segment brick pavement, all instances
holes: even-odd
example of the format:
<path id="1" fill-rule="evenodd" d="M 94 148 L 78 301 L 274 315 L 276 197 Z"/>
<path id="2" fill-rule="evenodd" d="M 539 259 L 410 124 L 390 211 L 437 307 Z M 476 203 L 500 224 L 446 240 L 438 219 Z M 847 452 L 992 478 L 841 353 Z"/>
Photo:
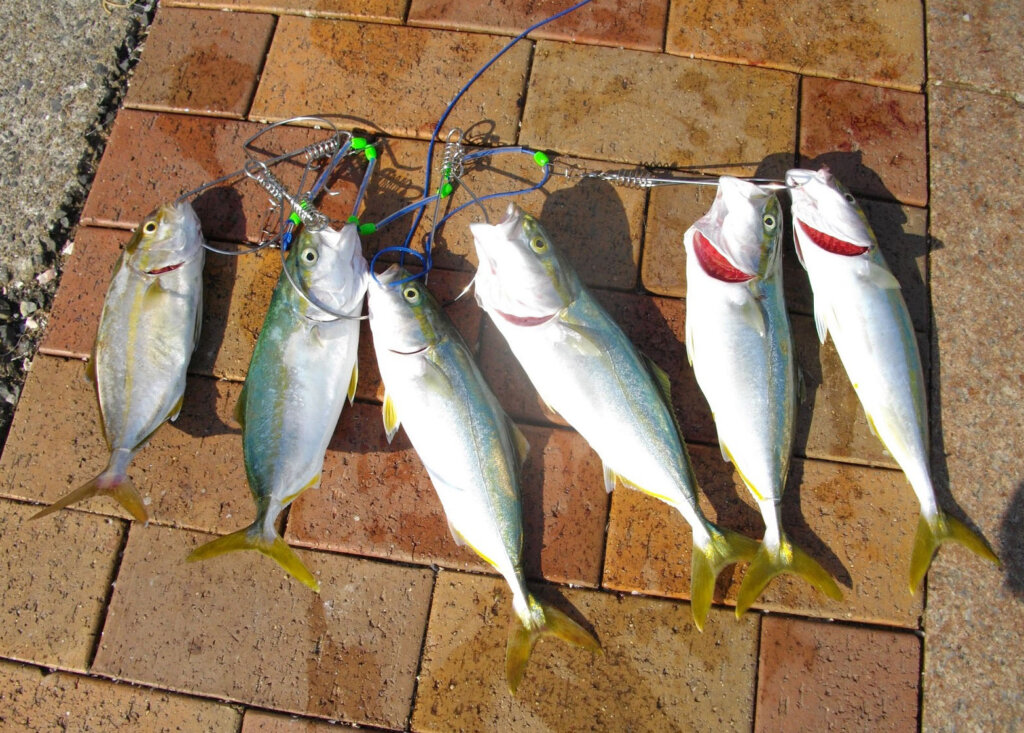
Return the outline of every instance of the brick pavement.
<path id="1" fill-rule="evenodd" d="M 324 591 L 315 597 L 260 555 L 232 554 L 196 566 L 182 562 L 204 533 L 226 533 L 248 523 L 252 511 L 232 409 L 280 266 L 274 251 L 233 259 L 208 255 L 203 336 L 192 363 L 184 411 L 138 455 L 129 473 L 150 504 L 151 526 L 130 523 L 116 504 L 99 498 L 33 524 L 26 517 L 98 471 L 106 458 L 90 386 L 81 379 L 110 269 L 130 230 L 157 204 L 240 166 L 239 143 L 269 121 L 318 112 L 388 136 L 365 212 L 371 220 L 418 196 L 428 135 L 444 104 L 469 75 L 517 31 L 561 4 L 503 0 L 484 12 L 456 2 L 384 0 L 174 0 L 161 6 L 83 214 L 43 348 L 31 373 L 0 463 L 0 498 L 9 581 L 0 598 L 7 622 L 1 632 L 0 696 L 13 704 L 5 719 L 42 728 L 97 694 L 108 702 L 94 716 L 117 716 L 144 700 L 154 729 L 318 730 L 325 719 L 396 730 L 753 729 L 907 729 L 918 721 L 923 598 L 904 589 L 917 508 L 909 487 L 872 435 L 831 344 L 817 344 L 806 284 L 787 241 L 787 295 L 806 392 L 783 513 L 792 537 L 840 581 L 845 600 L 831 602 L 798 581 L 779 579 L 738 623 L 731 614 L 742 567 L 724 573 L 705 632 L 696 632 L 688 610 L 690 534 L 680 517 L 655 500 L 622 488 L 606 497 L 599 462 L 583 441 L 540 403 L 502 341 L 469 298 L 450 309 L 490 382 L 533 446 L 523 485 L 527 574 L 542 594 L 589 623 L 606 650 L 600 658 L 549 641 L 539 644 L 517 698 L 506 692 L 502 662 L 509 609 L 507 589 L 471 551 L 455 545 L 423 468 L 402 433 L 388 446 L 380 422 L 381 388 L 367 328 L 361 333 L 359 401 L 344 411 L 326 458 L 322 487 L 295 501 L 283 529 L 319 579 Z M 860 195 L 904 289 L 923 343 L 930 339 L 923 36 L 916 3 L 850 4 L 846 23 L 812 14 L 832 38 L 772 18 L 786 33 L 746 33 L 762 21 L 740 7 L 635 0 L 597 3 L 520 44 L 475 85 L 451 118 L 487 144 L 526 143 L 592 167 L 651 164 L 747 175 L 777 175 L 793 164 L 827 164 Z M 763 528 L 753 502 L 715 444 L 714 426 L 682 348 L 686 301 L 680 233 L 711 203 L 708 192 L 681 187 L 642 191 L 554 178 L 543 190 L 522 197 L 636 344 L 667 370 L 710 518 L 755 537 Z M 209 239 L 236 244 L 258 240 L 265 196 L 253 186 L 238 185 L 202 195 L 196 206 Z M 462 290 L 476 261 L 466 228 L 476 211 L 454 216 L 440 236 L 432 286 L 446 298 Z M 471 181 L 479 195 L 510 187 L 508 175 L 532 175 L 531 168 L 503 159 Z M 354 199 L 355 181 L 345 180 L 327 212 L 342 217 Z M 317 139 L 312 130 L 290 127 L 274 140 L 283 149 Z M 367 251 L 399 242 L 400 227 L 366 238 Z M 48 702 L 36 711 L 25 707 L 32 695 Z M 997 572 L 963 556 L 979 574 Z"/>

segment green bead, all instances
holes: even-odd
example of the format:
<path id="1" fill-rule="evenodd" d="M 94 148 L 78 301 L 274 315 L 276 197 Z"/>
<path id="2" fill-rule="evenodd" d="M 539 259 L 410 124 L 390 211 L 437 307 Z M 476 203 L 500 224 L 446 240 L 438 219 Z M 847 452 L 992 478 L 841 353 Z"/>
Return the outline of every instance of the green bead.
<path id="1" fill-rule="evenodd" d="M 376 224 L 372 223 L 366 223 L 359 225 L 358 230 L 360 234 L 365 235 L 376 233 L 377 229 Z"/>
<path id="2" fill-rule="evenodd" d="M 301 225 L 301 217 L 294 211 L 289 217 L 290 222 L 296 225 Z"/>
<path id="3" fill-rule="evenodd" d="M 365 148 L 365 155 L 368 160 L 373 160 L 377 158 L 377 151 L 375 147 L 370 146 Z"/>
<path id="4" fill-rule="evenodd" d="M 355 223 L 358 224 L 358 217 L 355 215 L 351 215 L 347 218 L 347 222 L 351 223 Z"/>
<path id="5" fill-rule="evenodd" d="M 351 141 L 351 147 L 355 150 L 361 150 L 367 147 L 368 142 L 365 138 L 359 137 L 353 137 Z"/>
<path id="6" fill-rule="evenodd" d="M 546 165 L 550 162 L 549 157 L 544 151 L 536 151 L 533 158 L 537 165 L 542 167 Z"/>
<path id="7" fill-rule="evenodd" d="M 446 198 L 452 194 L 453 190 L 453 186 L 449 183 L 445 183 L 440 187 L 439 192 L 441 198 Z"/>

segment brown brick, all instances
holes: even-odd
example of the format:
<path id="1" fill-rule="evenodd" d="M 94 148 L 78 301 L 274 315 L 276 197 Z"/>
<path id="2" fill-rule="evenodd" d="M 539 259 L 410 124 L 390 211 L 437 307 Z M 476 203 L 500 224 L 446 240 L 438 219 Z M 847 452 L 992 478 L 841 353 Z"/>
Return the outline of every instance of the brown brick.
<path id="1" fill-rule="evenodd" d="M 433 581 L 431 572 L 322 553 L 301 552 L 303 560 L 320 581 L 323 591 L 316 595 L 293 580 L 268 558 L 253 552 L 234 553 L 195 564 L 182 562 L 188 552 L 210 537 L 177 530 L 153 527 L 131 532 L 94 668 L 99 673 L 171 689 L 203 694 L 289 712 L 399 728 L 409 716 L 419 648 L 423 637 Z"/>
<path id="2" fill-rule="evenodd" d="M 223 116 L 245 119 L 274 27 L 274 16 L 251 14 L 230 15 L 214 10 L 188 10 L 164 7 L 157 15 L 149 30 L 143 57 L 133 75 L 125 104 L 136 108 Z"/>
<path id="3" fill-rule="evenodd" d="M 71 511 L 35 521 L 28 520 L 39 508 L 0 500 L 0 523 L 5 529 L 0 535 L 0 555 L 4 558 L 5 580 L 0 589 L 0 613 L 5 621 L 0 627 L 0 655 L 46 666 L 82 671 L 87 669 L 103 619 L 104 607 L 123 538 L 124 524 L 117 520 Z M 10 474 L 6 466 L 3 471 L 4 479 Z"/>
<path id="4" fill-rule="evenodd" d="M 822 79 L 804 79 L 802 83 L 800 137 L 800 167 L 816 169 L 825 164 L 853 193 L 920 206 L 926 205 L 928 197 L 925 104 L 925 95 L 846 82 Z"/>
<path id="5" fill-rule="evenodd" d="M 855 620 L 917 628 L 922 607 L 921 595 L 909 595 L 906 585 L 912 542 L 919 509 L 914 495 L 901 472 L 797 459 L 793 460 L 783 500 L 783 527 L 792 541 L 816 559 L 838 582 L 845 596 L 841 603 L 829 600 L 801 579 L 784 575 L 772 581 L 756 605 L 760 608 L 809 616 Z M 681 598 L 689 598 L 693 535 L 679 513 L 661 502 L 640 493 L 619 488 L 613 494 L 605 559 L 604 585 L 611 589 Z M 759 539 L 765 530 L 755 503 L 730 465 L 722 461 L 719 449 L 693 445 L 689 451 L 704 495 L 700 505 L 711 521 Z M 746 566 L 737 566 L 724 572 L 716 588 L 715 602 L 733 606 Z"/>
<path id="6" fill-rule="evenodd" d="M 595 631 L 605 653 L 596 656 L 553 639 L 542 639 L 535 649 L 516 697 L 508 695 L 504 671 L 505 644 L 511 615 L 510 596 L 500 580 L 458 573 L 441 572 L 432 605 L 413 721 L 416 730 L 610 730 L 742 729 L 751 726 L 754 713 L 754 685 L 758 616 L 750 615 L 737 624 L 716 609 L 703 635 L 694 629 L 687 604 L 582 591 L 537 589 L 538 593 Z"/>
<path id="7" fill-rule="evenodd" d="M 129 727 L 139 730 L 167 732 L 183 730 L 214 733 L 238 728 L 241 718 L 240 712 L 231 706 L 212 701 L 186 697 L 162 691 L 109 682 L 89 677 L 60 673 L 45 674 L 38 668 L 0 661 L 0 723 L 10 730 L 117 730 Z"/>
<path id="8" fill-rule="evenodd" d="M 166 6 L 205 8 L 271 13 L 281 15 L 290 14 L 396 23 L 401 23 L 409 0 L 167 0 Z"/>
<path id="9" fill-rule="evenodd" d="M 668 5 L 667 0 L 620 0 L 615 3 L 591 3 L 533 32 L 531 37 L 632 48 L 650 51 L 661 51 Z M 549 1 L 540 3 L 523 0 L 503 0 L 499 3 L 484 4 L 451 2 L 447 0 L 413 0 L 409 12 L 409 23 L 431 27 L 499 33 L 516 34 L 570 6 Z"/>
<path id="10" fill-rule="evenodd" d="M 379 406 L 356 404 L 348 415 L 344 414 L 326 459 L 321 488 L 298 498 L 290 515 L 287 538 L 302 545 L 407 562 L 491 571 L 470 548 L 457 546 L 450 533 L 444 513 L 422 464 L 401 430 L 389 447 L 384 436 Z M 524 528 L 523 559 L 528 576 L 595 587 L 599 583 L 607 508 L 600 463 L 576 433 L 523 426 L 530 450 L 521 481 Z"/>
<path id="11" fill-rule="evenodd" d="M 835 623 L 825 623 L 768 616 L 762 622 L 755 731 L 800 730 L 876 730 L 904 731 L 917 729 L 921 641 L 912 633 L 887 631 Z"/>
<path id="12" fill-rule="evenodd" d="M 520 141 L 525 144 L 591 158 L 635 164 L 713 169 L 716 173 L 751 174 L 762 160 L 778 151 L 791 149 L 796 130 L 796 76 L 764 69 L 743 69 L 733 66 L 618 49 L 588 47 L 541 41 L 535 51 Z"/>
<path id="13" fill-rule="evenodd" d="M 328 733 L 332 731 L 344 730 L 354 727 L 362 728 L 362 726 L 351 726 L 339 724 L 335 721 L 325 721 L 308 718 L 269 713 L 263 711 L 248 709 L 245 714 L 240 733 Z"/>
<path id="14" fill-rule="evenodd" d="M 229 120 L 124 109 L 118 114 L 82 215 L 82 223 L 132 228 L 159 205 L 176 199 L 185 192 L 242 169 L 245 159 L 242 144 L 264 126 Z M 242 176 L 203 192 L 192 200 L 208 241 L 259 242 L 268 209 L 266 190 Z M 329 137 L 326 133 L 303 127 L 286 126 L 266 134 L 256 142 L 257 148 L 277 154 L 294 151 Z M 356 172 L 339 171 L 341 182 L 331 187 L 344 194 L 322 205 L 330 217 L 346 218 L 354 201 Z M 273 173 L 296 194 L 304 158 L 274 166 Z"/>
<path id="15" fill-rule="evenodd" d="M 233 529 L 254 512 L 245 477 L 239 429 L 232 418 L 241 384 L 191 377 L 187 384 L 182 411 L 176 422 L 163 425 L 136 456 L 127 473 L 148 505 L 151 521 L 213 531 Z M 97 475 L 105 467 L 109 454 L 104 440 L 93 386 L 83 378 L 82 363 L 49 357 L 36 358 L 1 461 L 4 495 L 25 500 L 50 503 Z M 116 516 L 128 516 L 113 499 L 101 496 L 77 504 L 75 508 Z"/>
<path id="16" fill-rule="evenodd" d="M 834 77 L 913 90 L 919 90 L 924 80 L 923 10 L 920 4 L 891 0 L 854 0 L 840 9 L 808 0 L 790 4 L 781 12 L 778 6 L 765 3 L 745 3 L 740 0 L 714 3 L 704 0 L 700 2 L 672 4 L 669 15 L 666 49 L 669 53 L 732 62 L 751 66 L 780 68 L 808 75 Z"/>
<path id="17" fill-rule="evenodd" d="M 297 110 L 321 110 L 394 135 L 429 138 L 446 104 L 473 71 L 484 64 L 507 42 L 506 38 L 401 27 L 290 17 L 280 19 L 251 112 L 252 118 L 271 121 L 290 117 Z M 457 106 L 448 124 L 468 129 L 485 120 L 495 140 L 514 142 L 519 118 L 518 102 L 524 87 L 529 51 L 526 45 L 518 45 L 494 64 Z"/>

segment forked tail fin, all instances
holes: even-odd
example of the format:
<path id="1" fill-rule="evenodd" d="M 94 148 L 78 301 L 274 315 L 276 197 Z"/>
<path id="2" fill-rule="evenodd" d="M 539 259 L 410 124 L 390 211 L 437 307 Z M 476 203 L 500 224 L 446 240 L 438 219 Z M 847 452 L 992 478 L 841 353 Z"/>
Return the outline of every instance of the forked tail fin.
<path id="1" fill-rule="evenodd" d="M 929 517 L 922 514 L 919 520 L 911 557 L 909 592 L 915 593 L 927 572 L 935 554 L 941 544 L 952 541 L 963 545 L 975 553 L 999 566 L 1000 561 L 986 540 L 957 519 L 939 510 L 934 516 Z"/>
<path id="2" fill-rule="evenodd" d="M 141 497 L 131 482 L 127 475 L 116 475 L 104 472 L 77 489 L 67 494 L 31 517 L 31 519 L 37 519 L 85 499 L 98 495 L 109 495 L 119 502 L 133 517 L 142 522 L 148 522 L 148 515 Z"/>
<path id="3" fill-rule="evenodd" d="M 316 592 L 320 592 L 319 583 L 288 544 L 275 532 L 269 537 L 262 533 L 259 520 L 251 526 L 228 535 L 220 537 L 193 550 L 186 559 L 190 562 L 199 561 L 237 550 L 255 550 L 271 558 L 292 576 Z"/>
<path id="4" fill-rule="evenodd" d="M 802 578 L 830 598 L 837 601 L 842 600 L 842 593 L 837 583 L 820 564 L 805 552 L 791 543 L 785 534 L 781 534 L 778 546 L 772 547 L 762 544 L 752 560 L 739 589 L 737 598 L 736 613 L 737 619 L 754 603 L 773 578 L 784 573 L 794 574 Z"/>
<path id="5" fill-rule="evenodd" d="M 694 544 L 691 574 L 691 609 L 696 627 L 702 631 L 710 608 L 714 588 L 718 575 L 728 566 L 737 562 L 749 560 L 754 557 L 760 546 L 759 542 L 734 531 L 710 525 L 711 542 L 702 548 Z"/>
<path id="6" fill-rule="evenodd" d="M 529 596 L 530 610 L 534 623 L 528 626 L 517 617 L 513 622 L 507 644 L 506 655 L 506 677 L 510 692 L 514 695 L 523 678 L 528 660 L 537 641 L 541 636 L 554 636 L 568 643 L 592 652 L 601 653 L 602 649 L 594 636 L 558 609 Z"/>

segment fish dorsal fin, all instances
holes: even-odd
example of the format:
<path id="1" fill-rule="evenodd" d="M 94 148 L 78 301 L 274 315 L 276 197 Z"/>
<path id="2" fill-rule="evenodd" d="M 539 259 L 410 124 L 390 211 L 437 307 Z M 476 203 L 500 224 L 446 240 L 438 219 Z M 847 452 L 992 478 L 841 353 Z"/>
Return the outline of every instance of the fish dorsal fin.
<path id="1" fill-rule="evenodd" d="M 383 410 L 383 418 L 386 435 L 389 445 L 400 425 L 400 421 L 396 411 L 394 402 L 389 392 L 385 391 Z"/>
<path id="2" fill-rule="evenodd" d="M 353 404 L 356 393 L 358 378 L 358 362 L 356 362 L 353 367 L 352 373 L 350 378 L 350 382 L 348 386 L 347 398 L 351 406 Z"/>
<path id="3" fill-rule="evenodd" d="M 671 383 L 667 373 L 663 370 L 651 359 L 646 355 L 641 353 L 643 360 L 654 379 L 660 393 L 665 400 L 667 404 L 671 405 Z"/>
<path id="4" fill-rule="evenodd" d="M 861 269 L 858 273 L 859 277 L 882 289 L 889 289 L 900 290 L 901 287 L 899 283 L 889 270 L 885 267 L 868 259 L 864 259 L 861 263 Z"/>
<path id="5" fill-rule="evenodd" d="M 234 408 L 233 415 L 236 422 L 244 429 L 245 425 L 245 409 L 247 389 L 247 383 L 244 383 Z"/>

